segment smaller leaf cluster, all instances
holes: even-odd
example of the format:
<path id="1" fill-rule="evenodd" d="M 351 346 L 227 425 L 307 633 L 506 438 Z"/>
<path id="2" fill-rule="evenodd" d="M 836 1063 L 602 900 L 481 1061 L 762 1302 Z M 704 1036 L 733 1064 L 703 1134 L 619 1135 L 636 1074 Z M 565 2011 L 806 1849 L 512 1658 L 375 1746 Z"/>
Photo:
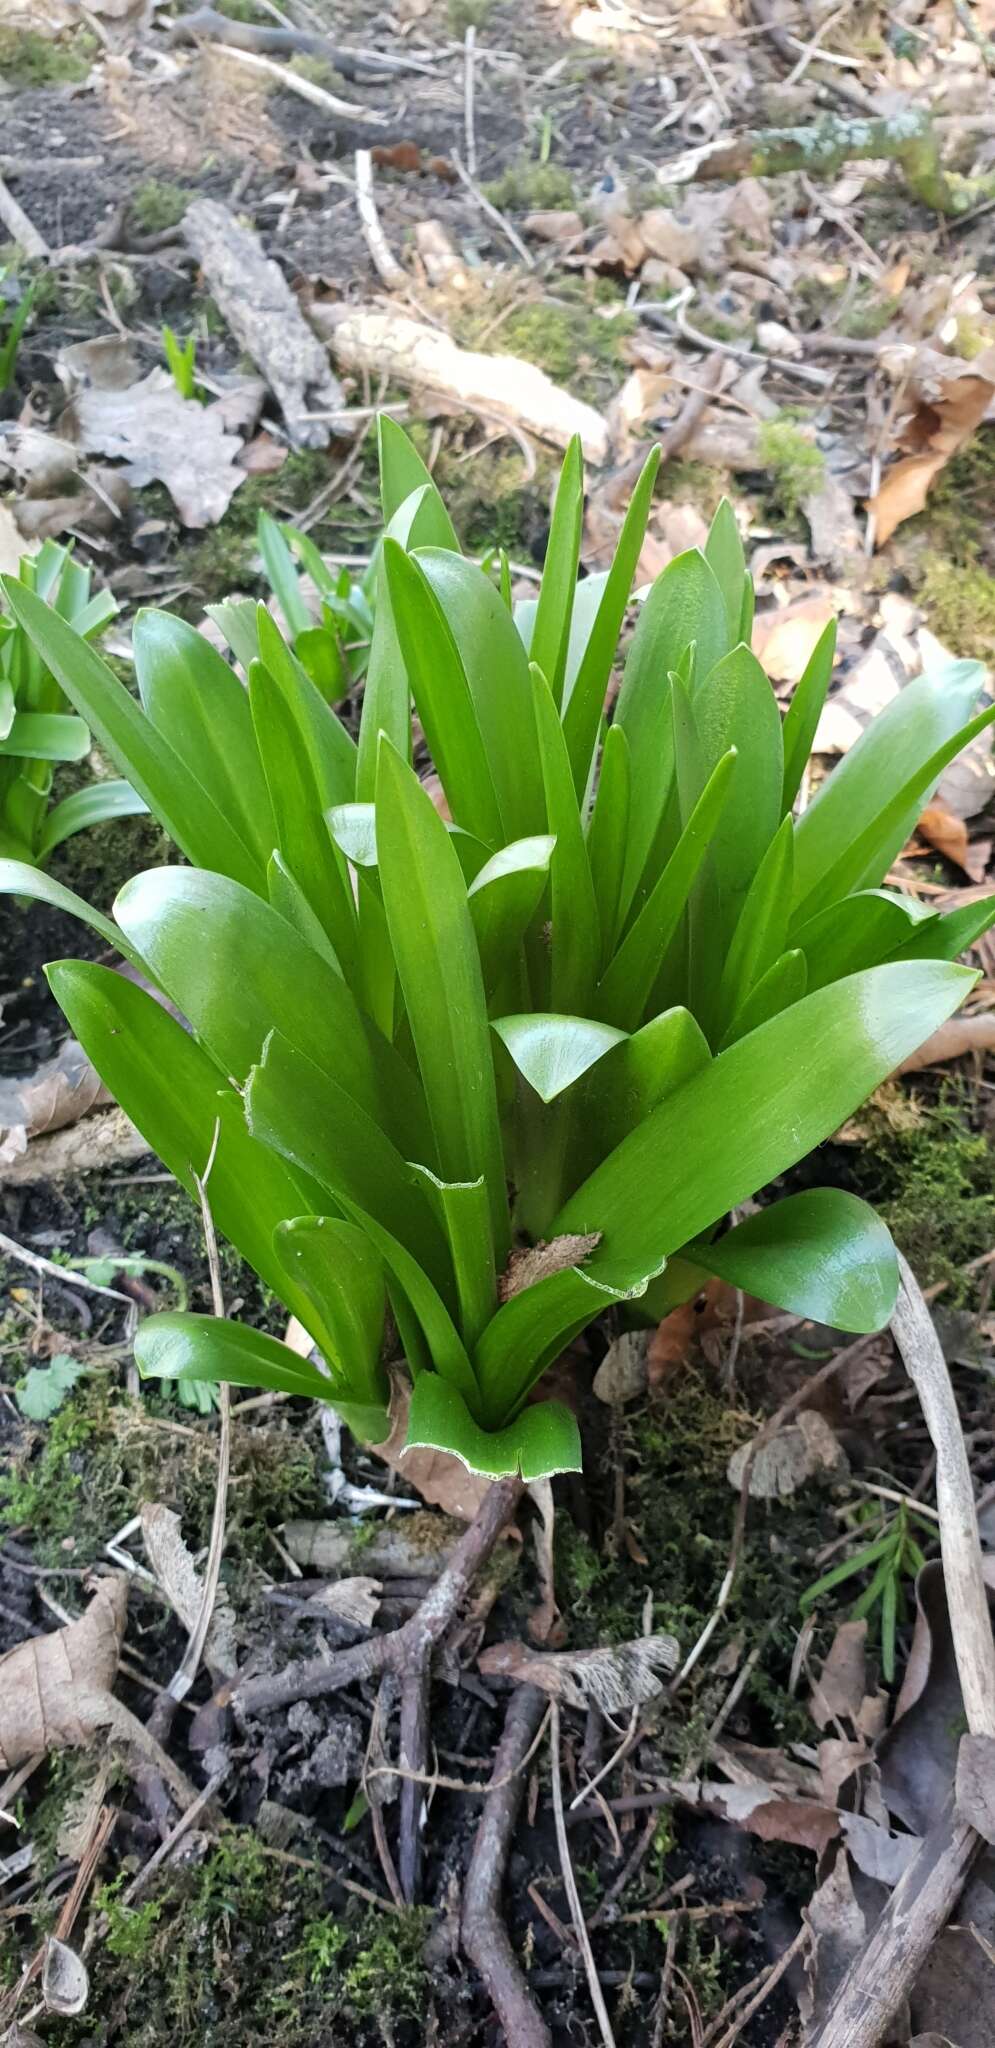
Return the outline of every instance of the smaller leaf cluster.
<path id="1" fill-rule="evenodd" d="M 903 1500 L 893 1516 L 887 1517 L 871 1503 L 864 1504 L 861 1520 L 864 1530 L 869 1523 L 878 1527 L 879 1533 L 807 1588 L 800 1602 L 803 1613 L 812 1609 L 823 1597 L 868 1570 L 872 1576 L 850 1611 L 850 1619 L 858 1620 L 869 1616 L 880 1606 L 880 1635 L 883 1676 L 889 1685 L 894 1679 L 897 1629 L 907 1620 L 904 1581 L 914 1580 L 926 1561 L 915 1530 L 934 1538 L 936 1529 L 912 1503 Z"/>
<path id="2" fill-rule="evenodd" d="M 142 811 L 147 807 L 125 780 L 107 780 L 84 787 L 50 807 L 50 794 L 56 765 L 84 760 L 92 742 L 85 718 L 73 714 L 61 686 L 32 639 L 9 610 L 0 608 L 0 856 L 43 867 L 56 847 L 71 834 L 105 820 Z M 91 594 L 91 574 L 63 547 L 48 539 L 36 555 L 21 559 L 17 578 L 8 582 L 36 596 L 85 640 L 95 638 L 116 614 L 116 606 L 108 591 Z"/>
<path id="3" fill-rule="evenodd" d="M 328 703 L 339 703 L 365 675 L 370 653 L 377 572 L 377 555 L 357 579 L 346 566 L 332 568 L 306 533 L 290 524 L 280 524 L 264 511 L 259 514 L 257 538 L 264 571 L 278 604 L 294 654 Z M 315 621 L 304 590 L 304 577 L 309 578 L 319 602 L 319 617 Z M 217 621 L 226 633 L 236 607 L 214 607 L 222 615 Z M 243 615 L 248 631 L 248 611 Z"/>

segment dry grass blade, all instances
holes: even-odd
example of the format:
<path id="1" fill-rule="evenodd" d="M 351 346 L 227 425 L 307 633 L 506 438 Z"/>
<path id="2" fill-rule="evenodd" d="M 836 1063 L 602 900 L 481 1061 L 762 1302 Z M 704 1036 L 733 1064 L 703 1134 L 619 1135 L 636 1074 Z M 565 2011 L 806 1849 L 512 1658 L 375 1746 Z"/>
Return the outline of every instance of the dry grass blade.
<path id="1" fill-rule="evenodd" d="M 615 2038 L 597 1971 L 571 1859 L 564 1812 L 560 1747 L 560 1703 L 554 1698 L 551 1705 L 550 1722 L 553 1807 L 558 1848 L 565 1888 L 604 2048 L 615 2048 Z"/>

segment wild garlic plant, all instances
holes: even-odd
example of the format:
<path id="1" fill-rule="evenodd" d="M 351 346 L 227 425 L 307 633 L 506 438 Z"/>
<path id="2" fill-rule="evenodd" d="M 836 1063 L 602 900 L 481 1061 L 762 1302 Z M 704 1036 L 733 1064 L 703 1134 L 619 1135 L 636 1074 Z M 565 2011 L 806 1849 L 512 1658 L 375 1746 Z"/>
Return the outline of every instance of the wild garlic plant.
<path id="1" fill-rule="evenodd" d="M 146 805 L 127 781 L 111 779 L 90 783 L 51 806 L 50 799 L 56 765 L 83 761 L 91 749 L 91 734 L 84 718 L 73 714 L 57 678 L 11 606 L 0 605 L 0 855 L 42 867 L 60 843 L 75 832 L 108 819 L 143 811 Z M 91 592 L 91 575 L 66 548 L 48 539 L 36 555 L 21 558 L 17 578 L 6 579 L 6 589 L 30 593 L 84 639 L 98 635 L 116 615 L 117 607 L 109 591 Z"/>
<path id="2" fill-rule="evenodd" d="M 384 537 L 377 552 L 371 645 L 356 740 L 263 607 L 228 619 L 236 669 L 179 618 L 146 611 L 134 625 L 138 702 L 64 620 L 17 582 L 7 598 L 34 649 L 190 863 L 139 874 L 118 895 L 112 923 L 14 860 L 2 864 L 0 886 L 72 906 L 179 1008 L 189 1032 L 140 985 L 97 965 L 64 960 L 48 969 L 56 999 L 111 1090 L 189 1192 L 213 1156 L 209 1193 L 216 1224 L 312 1335 L 321 1365 L 238 1323 L 167 1312 L 143 1323 L 135 1351 L 144 1373 L 276 1388 L 332 1402 L 361 1439 L 387 1434 L 389 1329 L 412 1382 L 408 1442 L 450 1450 L 481 1472 L 535 1477 L 579 1465 L 578 1426 L 564 1403 L 531 1398 L 547 1366 L 605 1310 L 656 1315 L 716 1274 L 779 1306 L 858 1333 L 886 1323 L 897 1295 L 895 1247 L 871 1208 L 834 1188 L 785 1195 L 728 1227 L 733 1212 L 822 1142 L 958 1005 L 975 978 L 955 957 L 995 920 L 995 898 L 942 915 L 883 882 L 946 764 L 995 718 L 993 705 L 972 716 L 983 671 L 962 661 L 908 684 L 795 816 L 793 812 L 833 663 L 833 629 L 821 638 L 784 716 L 749 641 L 754 599 L 732 510 L 720 505 L 705 546 L 674 559 L 643 601 L 613 708 L 606 704 L 654 485 L 655 452 L 636 487 L 610 570 L 578 581 L 584 477 L 576 444 L 564 459 L 538 598 L 513 606 L 507 564 L 495 576 L 462 554 L 435 485 L 398 427 L 380 422 Z M 445 818 L 422 783 L 433 764 L 446 799 Z"/>

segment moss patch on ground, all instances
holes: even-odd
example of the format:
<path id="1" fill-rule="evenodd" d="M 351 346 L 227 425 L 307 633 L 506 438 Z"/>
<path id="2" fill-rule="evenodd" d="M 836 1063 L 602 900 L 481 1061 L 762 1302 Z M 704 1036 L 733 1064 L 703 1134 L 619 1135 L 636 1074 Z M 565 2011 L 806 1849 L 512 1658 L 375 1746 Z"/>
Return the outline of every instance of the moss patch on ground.
<path id="1" fill-rule="evenodd" d="M 861 1115 L 862 1142 L 853 1152 L 852 1185 L 879 1209 L 923 1286 L 948 1281 L 945 1300 L 951 1307 L 970 1300 L 973 1283 L 960 1269 L 991 1246 L 995 1231 L 995 1149 L 985 1132 L 977 1128 L 975 1108 L 964 1085 L 948 1081 L 935 1103 L 916 1097 L 918 1114 L 898 1127 L 871 1104 Z"/>
<path id="2" fill-rule="evenodd" d="M 99 46 L 96 36 L 90 30 L 80 30 L 54 41 L 32 30 L 20 28 L 0 28 L 0 76 L 8 88 L 22 90 L 79 83 L 86 79 Z"/>
<path id="3" fill-rule="evenodd" d="M 193 195 L 172 181 L 149 179 L 138 185 L 130 195 L 129 208 L 133 221 L 142 233 L 151 235 L 165 231 L 179 224 L 185 213 Z"/>
<path id="4" fill-rule="evenodd" d="M 825 468 L 825 458 L 810 436 L 796 420 L 783 415 L 760 423 L 759 435 L 760 464 L 767 476 L 767 494 L 778 508 L 789 518 L 797 513 L 806 497 L 819 487 Z"/>
<path id="5" fill-rule="evenodd" d="M 527 300 L 502 313 L 501 302 L 492 292 L 472 298 L 454 308 L 451 323 L 454 337 L 465 346 L 519 356 L 533 363 L 580 397 L 596 404 L 615 391 L 624 372 L 623 344 L 637 323 L 635 314 L 627 312 L 615 288 L 600 281 L 593 284 L 559 280 L 556 299 Z"/>
<path id="6" fill-rule="evenodd" d="M 508 166 L 501 175 L 483 186 L 485 196 L 502 211 L 572 210 L 578 205 L 573 176 L 564 166 L 551 162 L 542 162 L 523 156 Z"/>

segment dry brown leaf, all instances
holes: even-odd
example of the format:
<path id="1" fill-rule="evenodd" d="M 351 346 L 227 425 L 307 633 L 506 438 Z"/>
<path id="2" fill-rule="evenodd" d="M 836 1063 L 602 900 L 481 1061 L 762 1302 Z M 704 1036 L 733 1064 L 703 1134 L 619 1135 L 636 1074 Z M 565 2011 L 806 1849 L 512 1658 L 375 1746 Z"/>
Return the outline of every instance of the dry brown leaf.
<path id="1" fill-rule="evenodd" d="M 925 393 L 902 435 L 903 445 L 912 451 L 900 457 L 886 472 L 876 495 L 868 502 L 875 519 L 875 545 L 881 548 L 900 524 L 924 509 L 931 484 L 980 425 L 995 394 L 995 351 L 985 351 L 986 374 L 980 370 L 981 357 L 971 366 L 959 364 L 959 374 L 948 376 L 929 395 Z"/>
<path id="2" fill-rule="evenodd" d="M 114 1107 L 87 1117 L 76 1125 L 36 1137 L 23 1152 L 6 1164 L 0 1163 L 0 1187 L 19 1187 L 57 1179 L 66 1175 L 134 1163 L 146 1156 L 149 1150 L 147 1141 L 119 1107 Z"/>
<path id="3" fill-rule="evenodd" d="M 542 1280 L 578 1265 L 592 1253 L 601 1241 L 601 1233 L 563 1235 L 549 1242 L 539 1241 L 535 1246 L 511 1251 L 506 1271 L 499 1283 L 499 1300 L 504 1303 Z"/>
<path id="4" fill-rule="evenodd" d="M 585 232 L 583 221 L 578 213 L 568 210 L 536 210 L 525 217 L 524 229 L 541 240 L 563 245 L 568 245 L 580 239 Z"/>
<path id="5" fill-rule="evenodd" d="M 72 402 L 71 417 L 78 442 L 83 449 L 126 461 L 128 480 L 139 488 L 154 481 L 162 482 L 170 493 L 182 524 L 195 529 L 220 521 L 247 472 L 236 464 L 243 443 L 226 429 L 223 399 L 204 407 L 181 397 L 168 371 L 156 368 L 139 381 L 115 390 L 93 388 L 80 392 Z"/>
<path id="6" fill-rule="evenodd" d="M 85 1747 L 107 1720 L 107 1705 L 116 1674 L 127 1609 L 128 1583 L 124 1573 L 100 1581 L 85 1615 L 54 1632 L 29 1639 L 0 1658 L 0 1768 L 14 1769 L 29 1757 L 71 1747 Z"/>
<path id="7" fill-rule="evenodd" d="M 818 1679 L 814 1684 L 808 1711 L 820 1731 L 834 1720 L 846 1719 L 855 1722 L 866 1693 L 866 1655 L 867 1621 L 863 1619 L 847 1621 L 838 1626 Z"/>
<path id="8" fill-rule="evenodd" d="M 828 1422 L 816 1410 L 801 1410 L 794 1421 L 783 1428 L 768 1442 L 762 1444 L 754 1457 L 749 1480 L 750 1498 L 775 1499 L 788 1497 L 813 1476 L 839 1473 L 848 1469 L 845 1454 Z M 727 1475 L 730 1484 L 738 1490 L 741 1486 L 751 1445 L 739 1446 L 729 1461 Z"/>
<path id="9" fill-rule="evenodd" d="M 8 1165 L 24 1152 L 30 1140 L 44 1133 L 60 1130 L 84 1117 L 93 1107 L 109 1103 L 112 1098 L 79 1043 L 72 1039 L 64 1041 L 57 1054 L 29 1076 L 16 1081 L 0 1081 L 0 1167 Z"/>
<path id="10" fill-rule="evenodd" d="M 570 1706 L 581 1710 L 594 1703 L 608 1716 L 623 1714 L 658 1697 L 663 1689 L 658 1673 L 669 1673 L 675 1669 L 680 1651 L 674 1637 L 660 1634 L 588 1651 L 538 1651 L 521 1642 L 511 1641 L 490 1646 L 478 1656 L 478 1667 L 485 1676 L 505 1676 L 521 1683 L 532 1684 Z"/>
<path id="11" fill-rule="evenodd" d="M 596 1398 L 607 1405 L 619 1404 L 645 1395 L 647 1385 L 650 1333 L 643 1329 L 624 1333 L 611 1343 L 594 1376 L 592 1391 Z"/>
<path id="12" fill-rule="evenodd" d="M 141 1520 L 145 1547 L 156 1578 L 167 1599 L 188 1633 L 192 1632 L 199 1618 L 203 1597 L 203 1583 L 181 1533 L 180 1517 L 162 1503 L 142 1505 Z M 226 1588 L 219 1583 L 204 1649 L 205 1662 L 224 1677 L 233 1676 L 238 1664 L 234 1614 Z"/>
<path id="13" fill-rule="evenodd" d="M 798 600 L 781 609 L 758 613 L 754 623 L 752 643 L 754 652 L 774 681 L 798 682 L 825 627 L 836 614 L 837 606 L 833 592 L 827 589 Z"/>
<path id="14" fill-rule="evenodd" d="M 912 1073 L 959 1058 L 969 1053 L 983 1053 L 995 1049 L 995 1011 L 956 1015 L 934 1032 L 916 1052 L 907 1057 L 895 1071 L 899 1074 Z"/>
<path id="15" fill-rule="evenodd" d="M 865 1912 L 856 1898 L 846 1850 L 840 1845 L 803 1915 L 813 1937 L 805 1958 L 805 1984 L 799 1999 L 799 2008 L 808 2033 L 824 2015 L 834 1992 L 862 1945 L 868 1930 Z"/>
<path id="16" fill-rule="evenodd" d="M 647 1356 L 647 1380 L 650 1391 L 659 1391 L 674 1372 L 686 1363 L 694 1343 L 702 1334 L 726 1321 L 735 1312 L 736 1294 L 731 1285 L 711 1275 L 696 1295 L 666 1315 L 651 1336 Z"/>
<path id="17" fill-rule="evenodd" d="M 966 826 L 963 820 L 955 815 L 940 801 L 934 800 L 921 814 L 917 822 L 916 831 L 919 837 L 925 839 L 933 848 L 966 872 L 969 855 L 969 844 Z"/>
<path id="18" fill-rule="evenodd" d="M 278 442 L 268 433 L 261 431 L 245 445 L 239 458 L 239 465 L 250 476 L 274 474 L 283 467 L 289 452 L 286 444 Z"/>

